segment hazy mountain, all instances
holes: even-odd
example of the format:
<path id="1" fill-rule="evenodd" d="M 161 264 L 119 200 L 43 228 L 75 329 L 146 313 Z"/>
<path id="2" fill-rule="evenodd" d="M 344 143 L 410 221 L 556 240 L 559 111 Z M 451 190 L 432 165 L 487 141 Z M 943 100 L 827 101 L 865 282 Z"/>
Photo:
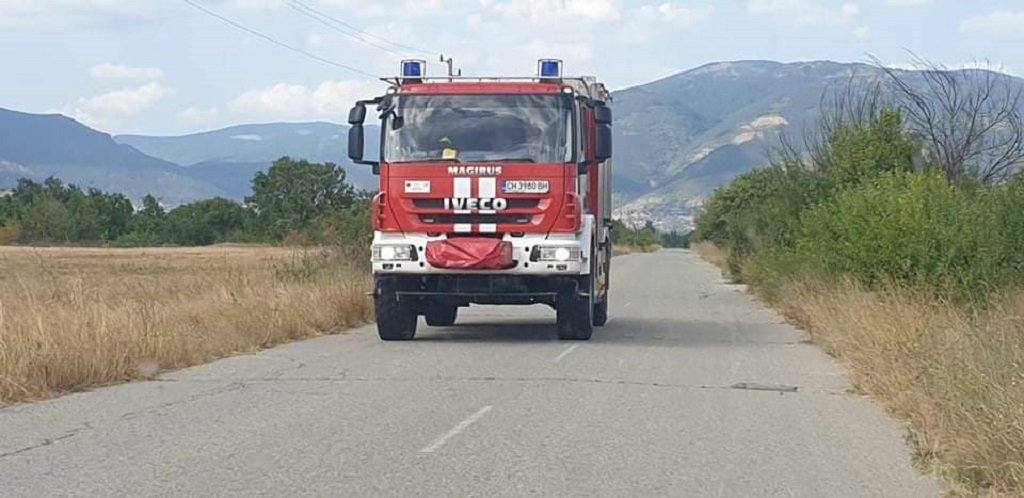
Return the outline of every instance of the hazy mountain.
<path id="1" fill-rule="evenodd" d="M 780 132 L 797 136 L 814 125 L 823 93 L 853 81 L 865 83 L 880 79 L 880 70 L 869 65 L 828 62 L 781 63 L 761 61 L 713 63 L 650 83 L 614 92 L 615 143 L 614 189 L 618 215 L 628 220 L 654 220 L 662 228 L 688 227 L 701 202 L 717 187 L 729 183 L 735 176 L 765 164 L 771 147 L 777 144 Z M 351 182 L 362 188 L 375 189 L 378 181 L 366 166 L 351 165 L 347 159 L 347 125 L 320 122 L 247 125 L 182 136 L 164 137 L 129 135 L 114 137 L 92 130 L 68 118 L 0 111 L 0 190 L 22 175 L 40 179 L 51 174 L 75 183 L 128 193 L 136 198 L 153 191 L 171 204 L 217 195 L 240 199 L 248 195 L 251 177 L 283 155 L 343 165 Z M 367 152 L 378 149 L 379 128 L 367 127 Z"/>
<path id="2" fill-rule="evenodd" d="M 636 221 L 652 219 L 662 228 L 685 228 L 691 224 L 698 205 L 717 187 L 728 183 L 737 175 L 765 164 L 771 147 L 777 146 L 780 132 L 797 138 L 814 127 L 823 95 L 852 83 L 865 86 L 882 78 L 881 70 L 870 65 L 821 62 L 782 63 L 762 61 L 740 61 L 710 64 L 657 81 L 616 92 L 614 96 L 616 153 L 614 175 L 619 217 Z M 920 81 L 919 73 L 907 72 L 908 82 Z M 1014 79 L 1011 84 L 1024 86 L 1024 80 Z"/>
<path id="3" fill-rule="evenodd" d="M 742 61 L 710 64 L 647 84 L 619 91 L 614 96 L 616 146 L 615 179 L 620 201 L 619 215 L 628 219 L 654 219 L 664 228 L 686 226 L 692 217 L 695 207 L 717 187 L 727 183 L 736 176 L 764 164 L 771 146 L 775 145 L 780 132 L 800 129 L 815 119 L 822 95 L 830 86 L 845 84 L 853 74 L 870 75 L 878 71 L 866 65 L 817 62 L 788 64 L 760 61 Z"/>
<path id="4" fill-rule="evenodd" d="M 347 126 L 323 122 L 244 125 L 189 135 L 164 137 L 159 136 L 122 135 L 114 138 L 120 143 L 130 145 L 151 156 L 188 166 L 189 174 L 195 179 L 212 184 L 238 198 L 248 195 L 251 177 L 258 171 L 265 171 L 273 161 L 285 155 L 320 162 L 332 162 L 344 166 L 349 181 L 363 188 L 375 188 L 377 183 L 369 167 L 352 165 L 347 158 Z M 373 151 L 378 145 L 378 128 L 367 127 L 367 151 Z"/>
<path id="5" fill-rule="evenodd" d="M 42 180 L 49 176 L 56 176 L 69 183 L 124 193 L 136 200 L 149 193 L 157 194 L 166 204 L 177 204 L 197 198 L 225 195 L 223 191 L 207 183 L 192 178 L 184 167 L 149 156 L 130 146 L 116 143 L 111 136 L 87 127 L 65 116 L 30 114 L 0 109 L 0 189 L 9 188 L 21 177 Z"/>

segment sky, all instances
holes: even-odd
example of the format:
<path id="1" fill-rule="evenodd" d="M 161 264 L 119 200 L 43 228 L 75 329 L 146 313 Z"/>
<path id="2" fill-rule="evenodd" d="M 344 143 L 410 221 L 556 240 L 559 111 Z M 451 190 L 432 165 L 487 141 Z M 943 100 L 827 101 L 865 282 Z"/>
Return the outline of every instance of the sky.
<path id="1" fill-rule="evenodd" d="M 538 57 L 563 58 L 566 73 L 595 75 L 615 90 L 641 84 L 711 62 L 758 59 L 783 61 L 830 60 L 865 63 L 872 55 L 889 65 L 905 66 L 917 55 L 955 68 L 983 63 L 1012 74 L 1024 74 L 1024 0 L 434 0 L 0 0 L 0 107 L 34 113 L 63 113 L 104 132 L 177 135 L 244 123 L 323 120 L 341 123 L 354 100 L 382 94 L 386 86 L 374 77 L 394 76 L 402 58 L 425 58 L 430 75 L 446 74 L 438 56 L 450 56 L 465 75 L 533 75 Z"/>

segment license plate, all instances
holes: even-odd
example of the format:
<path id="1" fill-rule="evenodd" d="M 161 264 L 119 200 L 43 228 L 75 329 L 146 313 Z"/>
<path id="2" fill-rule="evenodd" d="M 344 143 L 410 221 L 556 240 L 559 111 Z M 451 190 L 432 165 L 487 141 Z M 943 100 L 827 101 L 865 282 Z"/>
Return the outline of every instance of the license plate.
<path id="1" fill-rule="evenodd" d="M 515 194 L 519 193 L 526 194 L 538 194 L 547 193 L 549 190 L 549 181 L 545 180 L 506 180 L 503 185 L 503 193 L 510 194 Z"/>

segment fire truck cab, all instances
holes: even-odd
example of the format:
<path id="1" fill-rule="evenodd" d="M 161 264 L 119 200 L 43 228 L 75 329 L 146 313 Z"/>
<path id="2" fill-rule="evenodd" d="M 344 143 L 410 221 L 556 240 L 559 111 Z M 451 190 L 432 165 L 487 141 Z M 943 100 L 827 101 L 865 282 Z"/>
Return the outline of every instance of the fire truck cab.
<path id="1" fill-rule="evenodd" d="M 427 77 L 425 61 L 402 60 L 400 77 L 383 79 L 390 84 L 385 95 L 357 102 L 349 114 L 349 156 L 355 163 L 369 165 L 380 176 L 379 191 L 372 200 L 374 297 L 379 335 L 382 340 L 413 340 L 421 314 L 431 326 L 450 326 L 456 321 L 459 308 L 472 304 L 499 305 L 547 304 L 556 310 L 558 338 L 568 340 L 589 340 L 594 326 L 603 326 L 608 319 L 608 293 L 611 258 L 611 93 L 593 77 L 564 77 L 560 59 L 539 60 L 536 75 L 525 77 Z M 364 160 L 366 107 L 375 106 L 380 122 L 380 161 Z"/>

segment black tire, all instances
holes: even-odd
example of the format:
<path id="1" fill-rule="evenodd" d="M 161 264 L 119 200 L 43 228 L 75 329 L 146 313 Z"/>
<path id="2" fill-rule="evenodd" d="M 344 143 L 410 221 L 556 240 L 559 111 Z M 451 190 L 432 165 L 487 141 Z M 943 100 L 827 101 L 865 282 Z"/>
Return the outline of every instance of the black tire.
<path id="1" fill-rule="evenodd" d="M 608 298 L 606 294 L 604 301 L 594 304 L 593 317 L 593 325 L 599 327 L 606 325 L 608 318 Z"/>
<path id="2" fill-rule="evenodd" d="M 559 298 L 556 308 L 558 339 L 563 340 L 589 340 L 593 332 L 593 313 L 594 309 L 592 293 L 585 296 L 580 296 L 575 293 L 565 293 Z M 589 285 L 581 288 L 588 290 Z M 589 277 L 583 281 L 589 283 Z"/>
<path id="3" fill-rule="evenodd" d="M 426 323 L 430 326 L 438 326 L 443 327 L 452 325 L 456 322 L 458 313 L 458 307 L 454 305 L 436 303 L 432 303 L 427 306 L 425 315 Z"/>
<path id="4" fill-rule="evenodd" d="M 603 298 L 602 300 L 594 303 L 593 318 L 593 326 L 602 327 L 606 325 L 608 318 L 608 307 L 609 293 L 608 288 L 610 285 L 610 268 L 611 262 L 609 257 L 603 265 L 605 282 L 605 286 Z"/>
<path id="5" fill-rule="evenodd" d="M 398 291 L 409 287 L 402 280 L 392 277 L 381 277 L 376 280 L 375 291 L 375 308 L 378 333 L 381 340 L 388 341 L 403 341 L 412 340 L 415 336 L 418 318 L 413 301 L 409 299 L 399 300 Z"/>

